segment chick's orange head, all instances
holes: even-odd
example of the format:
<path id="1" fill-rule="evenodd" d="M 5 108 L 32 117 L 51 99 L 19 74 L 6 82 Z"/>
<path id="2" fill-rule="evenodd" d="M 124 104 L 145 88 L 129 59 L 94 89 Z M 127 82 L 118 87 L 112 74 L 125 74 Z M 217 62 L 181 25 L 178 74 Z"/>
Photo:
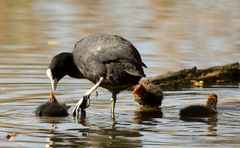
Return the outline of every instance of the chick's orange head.
<path id="1" fill-rule="evenodd" d="M 133 94 L 135 97 L 140 98 L 144 97 L 144 96 L 146 92 L 147 91 L 145 86 L 142 84 L 138 84 L 134 87 Z"/>
<path id="2" fill-rule="evenodd" d="M 211 100 L 217 104 L 218 98 L 218 96 L 214 93 L 212 93 L 208 95 L 208 100 Z"/>
<path id="3" fill-rule="evenodd" d="M 216 109 L 217 103 L 218 102 L 217 98 L 218 98 L 216 94 L 212 93 L 208 95 L 207 106 L 211 108 Z"/>

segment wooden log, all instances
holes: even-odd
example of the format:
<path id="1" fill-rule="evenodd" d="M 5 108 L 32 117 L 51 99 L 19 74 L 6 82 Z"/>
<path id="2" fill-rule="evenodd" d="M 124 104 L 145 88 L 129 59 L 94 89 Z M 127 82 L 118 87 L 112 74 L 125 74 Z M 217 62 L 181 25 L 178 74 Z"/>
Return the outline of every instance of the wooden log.
<path id="1" fill-rule="evenodd" d="M 197 69 L 197 67 L 189 68 L 191 69 L 185 69 L 175 72 L 169 72 L 165 74 L 154 77 L 148 78 L 141 80 L 141 82 L 147 84 L 156 85 L 156 87 L 160 87 L 163 90 L 177 90 L 182 88 L 199 87 L 210 87 L 213 85 L 234 85 L 238 86 L 240 82 L 240 67 L 239 62 L 235 62 L 237 63 L 233 63 L 221 66 L 216 66 L 204 69 Z"/>

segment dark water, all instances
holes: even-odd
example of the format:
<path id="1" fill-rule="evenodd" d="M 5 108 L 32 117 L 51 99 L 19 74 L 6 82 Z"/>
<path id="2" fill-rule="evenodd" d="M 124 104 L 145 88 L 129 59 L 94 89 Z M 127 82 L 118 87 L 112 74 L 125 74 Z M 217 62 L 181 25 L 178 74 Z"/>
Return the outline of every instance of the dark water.
<path id="1" fill-rule="evenodd" d="M 53 147 L 57 146 L 102 147 L 157 147 L 161 146 L 180 147 L 240 147 L 240 95 L 239 86 L 230 87 L 226 86 L 209 88 L 189 89 L 184 89 L 180 91 L 165 91 L 165 97 L 161 110 L 148 110 L 140 108 L 133 98 L 131 92 L 122 92 L 118 97 L 116 109 L 116 118 L 117 124 L 113 125 L 110 116 L 110 93 L 102 88 L 98 89 L 99 96 L 92 95 L 91 105 L 87 110 L 87 119 L 75 120 L 71 115 L 65 118 L 46 118 L 42 119 L 34 117 L 34 109 L 46 101 L 51 85 L 45 74 L 46 69 L 52 57 L 56 54 L 63 51 L 71 51 L 76 41 L 89 34 L 100 33 L 118 34 L 130 40 L 138 49 L 144 61 L 148 67 L 144 72 L 149 76 L 155 76 L 170 71 L 197 66 L 201 68 L 239 61 L 240 57 L 240 2 L 236 0 L 200 1 L 157 0 L 145 1 L 107 1 L 103 0 L 95 1 L 87 1 L 71 0 L 67 1 L 59 0 L 48 1 L 44 0 L 1 0 L 0 5 L 0 147 Z M 180 121 L 178 114 L 180 109 L 190 104 L 204 104 L 208 93 L 216 93 L 219 97 L 218 117 L 209 118 L 193 122 Z M 57 91 L 57 99 L 73 106 L 78 100 L 92 85 L 89 81 L 72 79 L 67 77 L 60 82 Z"/>

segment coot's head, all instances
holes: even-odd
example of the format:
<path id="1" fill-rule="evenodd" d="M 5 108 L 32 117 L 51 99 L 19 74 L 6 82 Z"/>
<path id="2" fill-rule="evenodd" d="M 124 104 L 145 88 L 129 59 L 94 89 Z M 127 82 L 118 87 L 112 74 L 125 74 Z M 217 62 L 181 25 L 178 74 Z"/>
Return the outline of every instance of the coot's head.
<path id="1" fill-rule="evenodd" d="M 138 101 L 142 100 L 142 97 L 143 99 L 146 94 L 147 92 L 147 87 L 144 85 L 146 84 L 140 83 L 138 84 L 134 87 L 133 94 L 136 100 L 140 100 Z"/>
<path id="2" fill-rule="evenodd" d="M 216 94 L 212 93 L 208 95 L 207 106 L 208 107 L 214 110 L 218 109 L 217 108 L 217 103 L 218 99 L 216 98 L 218 98 Z"/>
<path id="3" fill-rule="evenodd" d="M 76 67 L 73 61 L 73 57 L 72 53 L 68 53 L 64 52 L 53 57 L 46 72 L 47 75 L 51 82 L 52 88 L 53 93 L 56 89 L 58 82 L 66 75 L 72 75 L 69 73 L 73 73 L 75 67 L 76 70 Z"/>
<path id="4" fill-rule="evenodd" d="M 71 53 L 65 53 L 63 52 L 53 57 L 51 63 L 50 63 L 46 72 L 47 75 L 51 82 L 52 86 L 52 91 L 55 91 L 57 87 L 58 82 L 67 74 L 69 64 L 72 62 L 73 62 L 73 57 Z"/>

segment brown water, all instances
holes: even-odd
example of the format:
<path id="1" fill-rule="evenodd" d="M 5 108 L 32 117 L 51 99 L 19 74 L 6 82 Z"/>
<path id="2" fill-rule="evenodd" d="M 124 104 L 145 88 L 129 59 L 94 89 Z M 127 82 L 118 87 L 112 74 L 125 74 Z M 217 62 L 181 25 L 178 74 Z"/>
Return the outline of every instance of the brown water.
<path id="1" fill-rule="evenodd" d="M 141 54 L 143 60 L 148 67 L 144 72 L 149 76 L 155 76 L 170 71 L 197 66 L 201 68 L 239 61 L 240 57 L 240 2 L 236 0 L 226 0 L 210 1 L 206 0 L 196 1 L 186 0 L 180 1 L 176 0 L 126 1 L 87 1 L 71 0 L 67 1 L 59 0 L 48 1 L 44 0 L 1 0 L 0 5 L 0 147 L 65 147 L 74 147 L 157 147 L 161 146 L 178 147 L 240 147 L 240 95 L 239 86 L 225 86 L 209 88 L 189 89 L 184 89 L 180 91 L 166 91 L 163 105 L 161 110 L 142 110 L 134 100 L 131 92 L 122 92 L 118 97 L 116 109 L 116 118 L 117 124 L 113 126 L 110 116 L 110 93 L 103 89 L 98 89 L 99 96 L 92 95 L 91 105 L 87 110 L 87 119 L 75 120 L 71 115 L 64 118 L 49 118 L 41 119 L 34 116 L 34 112 L 37 106 L 47 101 L 47 97 L 51 87 L 45 73 L 52 56 L 63 51 L 71 51 L 76 41 L 89 34 L 100 33 L 118 34 L 130 40 L 137 48 Z M 201 121 L 189 122 L 179 120 L 178 114 L 180 109 L 190 104 L 203 104 L 208 93 L 216 93 L 219 97 L 218 117 L 205 119 Z M 78 100 L 93 84 L 86 80 L 78 80 L 67 77 L 60 82 L 57 92 L 57 98 L 61 101 L 73 106 Z"/>

